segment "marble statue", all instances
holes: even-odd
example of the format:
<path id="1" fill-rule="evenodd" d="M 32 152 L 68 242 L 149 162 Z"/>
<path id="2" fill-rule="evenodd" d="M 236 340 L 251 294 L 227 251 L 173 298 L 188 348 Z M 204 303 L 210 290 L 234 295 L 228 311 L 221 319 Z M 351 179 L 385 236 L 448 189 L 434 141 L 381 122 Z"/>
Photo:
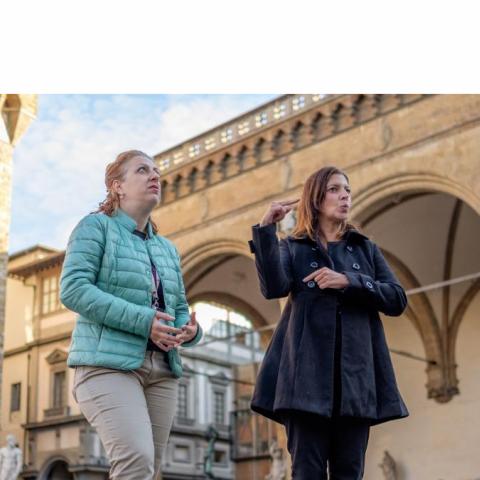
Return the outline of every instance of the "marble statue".
<path id="1" fill-rule="evenodd" d="M 283 451 L 277 444 L 276 440 L 273 440 L 271 444 L 269 449 L 270 455 L 272 459 L 272 463 L 270 473 L 265 476 L 265 480 L 286 480 L 287 476 L 287 466 L 283 458 Z"/>
<path id="2" fill-rule="evenodd" d="M 4 447 L 0 448 L 0 480 L 16 480 L 22 468 L 22 463 L 23 461 L 21 449 L 17 446 L 15 435 L 8 434 L 6 438 L 8 444 Z"/>

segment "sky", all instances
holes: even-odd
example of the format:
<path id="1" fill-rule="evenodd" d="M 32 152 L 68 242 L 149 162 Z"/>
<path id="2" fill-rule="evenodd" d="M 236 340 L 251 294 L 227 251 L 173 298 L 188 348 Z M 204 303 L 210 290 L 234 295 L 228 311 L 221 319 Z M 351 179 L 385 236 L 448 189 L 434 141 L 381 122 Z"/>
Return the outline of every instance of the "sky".
<path id="1" fill-rule="evenodd" d="M 95 209 L 105 196 L 104 171 L 106 164 L 112 161 L 119 152 L 135 148 L 152 155 L 171 147 L 276 97 L 271 94 L 248 95 L 40 95 L 38 102 L 38 115 L 14 150 L 13 165 L 12 216 L 10 234 L 9 253 L 14 253 L 37 244 L 44 245 L 64 250 L 71 230 L 82 217 Z"/>

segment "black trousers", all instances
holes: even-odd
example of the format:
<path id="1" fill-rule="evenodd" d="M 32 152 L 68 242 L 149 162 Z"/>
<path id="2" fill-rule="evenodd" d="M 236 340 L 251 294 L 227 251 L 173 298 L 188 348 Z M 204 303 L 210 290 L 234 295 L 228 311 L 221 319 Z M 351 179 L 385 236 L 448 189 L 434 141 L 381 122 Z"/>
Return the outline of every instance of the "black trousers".
<path id="1" fill-rule="evenodd" d="M 284 414 L 283 419 L 288 439 L 287 444 L 292 460 L 292 480 L 351 480 L 361 480 L 363 476 L 366 450 L 368 442 L 370 425 L 366 420 L 344 417 L 323 418 L 318 415 L 305 412 L 289 411 Z M 327 476 L 327 467 L 330 477 Z"/>

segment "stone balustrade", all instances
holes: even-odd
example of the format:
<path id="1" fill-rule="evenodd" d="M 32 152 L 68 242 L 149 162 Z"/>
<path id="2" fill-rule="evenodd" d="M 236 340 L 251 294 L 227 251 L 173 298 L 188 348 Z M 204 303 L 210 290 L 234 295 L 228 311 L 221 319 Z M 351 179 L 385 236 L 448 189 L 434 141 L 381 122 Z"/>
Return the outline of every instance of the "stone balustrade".
<path id="1" fill-rule="evenodd" d="M 161 169 L 162 205 L 170 203 L 249 170 L 317 142 L 323 141 L 346 130 L 421 99 L 425 95 L 415 94 L 349 94 L 345 95 L 289 95 L 283 96 L 238 118 L 230 124 L 225 124 L 177 147 L 156 155 L 155 160 Z"/>

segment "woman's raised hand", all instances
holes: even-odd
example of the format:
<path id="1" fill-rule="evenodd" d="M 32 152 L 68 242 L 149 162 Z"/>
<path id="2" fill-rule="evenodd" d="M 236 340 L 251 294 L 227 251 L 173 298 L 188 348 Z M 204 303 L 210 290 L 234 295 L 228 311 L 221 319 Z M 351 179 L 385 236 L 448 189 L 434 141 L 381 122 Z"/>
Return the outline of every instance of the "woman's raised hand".
<path id="1" fill-rule="evenodd" d="M 162 350 L 167 352 L 183 343 L 183 341 L 180 337 L 182 330 L 178 328 L 172 327 L 165 324 L 165 321 L 174 321 L 174 317 L 162 312 L 157 311 L 152 323 L 150 335 L 150 339 Z"/>
<path id="2" fill-rule="evenodd" d="M 295 206 L 299 202 L 299 198 L 294 200 L 288 200 L 276 201 L 272 202 L 269 208 L 263 217 L 260 223 L 260 226 L 264 226 L 281 221 Z"/>

